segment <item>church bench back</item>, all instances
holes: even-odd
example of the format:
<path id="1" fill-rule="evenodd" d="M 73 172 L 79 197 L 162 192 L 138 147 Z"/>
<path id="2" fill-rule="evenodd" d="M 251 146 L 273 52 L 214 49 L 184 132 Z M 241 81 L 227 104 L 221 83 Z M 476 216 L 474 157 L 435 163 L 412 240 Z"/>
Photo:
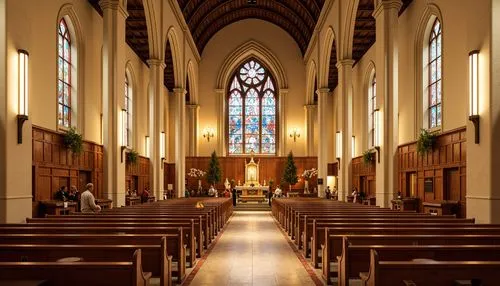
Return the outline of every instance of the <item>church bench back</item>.
<path id="1" fill-rule="evenodd" d="M 124 286 L 128 285 L 133 286 L 144 286 L 149 285 L 149 280 L 152 274 L 142 272 L 141 250 L 138 248 L 128 262 L 69 262 L 65 263 L 57 262 L 0 262 L 0 276 L 4 280 L 12 280 L 22 278 L 28 280 L 48 280 L 49 285 L 58 286 L 64 286 L 68 285 L 77 286 L 86 286 L 90 285 L 97 286 Z"/>
<path id="2" fill-rule="evenodd" d="M 370 258 L 370 266 L 369 273 L 361 275 L 363 285 L 368 286 L 393 285 L 402 283 L 405 280 L 410 280 L 417 285 L 435 286 L 456 285 L 454 281 L 461 280 L 470 280 L 475 279 L 480 280 L 480 285 L 489 286 L 498 285 L 498 274 L 500 270 L 500 262 L 484 261 L 442 261 L 436 262 L 394 261 L 380 261 L 377 251 L 371 249 Z"/>
<path id="3" fill-rule="evenodd" d="M 417 258 L 431 259 L 439 261 L 500 261 L 500 245 L 372 245 L 353 245 L 349 243 L 348 237 L 344 237 L 342 245 L 342 254 L 338 260 L 338 285 L 343 286 L 348 286 L 350 278 L 358 278 L 360 272 L 368 272 L 370 267 L 370 250 L 375 249 L 378 253 L 380 260 L 387 261 L 408 261 Z"/>
<path id="4" fill-rule="evenodd" d="M 141 249 L 142 255 L 142 266 L 144 271 L 151 272 L 153 277 L 160 277 L 160 286 L 172 286 L 172 256 L 167 256 L 167 238 L 162 238 L 161 244 L 157 245 L 76 245 L 44 244 L 0 244 L 0 262 L 53 262 L 66 257 L 80 257 L 86 262 L 104 262 L 125 261 L 129 260 L 137 249 Z"/>

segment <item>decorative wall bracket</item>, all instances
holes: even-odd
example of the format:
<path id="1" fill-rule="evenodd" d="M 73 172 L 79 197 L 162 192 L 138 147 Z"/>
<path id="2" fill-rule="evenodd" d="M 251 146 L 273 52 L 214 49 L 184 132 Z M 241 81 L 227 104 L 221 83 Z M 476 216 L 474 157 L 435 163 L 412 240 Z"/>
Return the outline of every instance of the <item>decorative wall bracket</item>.
<path id="1" fill-rule="evenodd" d="M 121 152 L 120 150 L 121 156 L 121 163 L 125 162 L 124 161 L 124 159 L 123 156 L 124 158 L 124 154 L 125 152 L 123 151 L 127 150 L 127 146 L 121 146 Z"/>
<path id="2" fill-rule="evenodd" d="M 26 115 L 17 115 L 17 140 L 18 144 L 22 144 L 22 128 L 24 124 L 24 122 L 28 120 L 28 116 Z"/>
<path id="3" fill-rule="evenodd" d="M 475 131 L 475 144 L 479 144 L 480 140 L 479 138 L 480 134 L 480 120 L 479 115 L 470 115 L 469 117 L 469 121 L 471 121 L 473 123 Z"/>
<path id="4" fill-rule="evenodd" d="M 379 164 L 380 162 L 380 146 L 375 146 L 374 149 L 376 150 L 377 156 L 377 160 Z"/>

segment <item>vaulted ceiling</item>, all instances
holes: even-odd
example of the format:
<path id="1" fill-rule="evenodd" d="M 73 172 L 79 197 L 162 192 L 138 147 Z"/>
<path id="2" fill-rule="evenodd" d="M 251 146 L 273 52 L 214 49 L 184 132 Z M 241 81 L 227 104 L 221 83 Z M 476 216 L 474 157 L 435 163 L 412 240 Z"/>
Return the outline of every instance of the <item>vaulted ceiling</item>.
<path id="1" fill-rule="evenodd" d="M 241 20 L 251 18 L 261 19 L 273 23 L 287 31 L 294 39 L 303 53 L 305 52 L 311 38 L 325 0 L 290 0 L 286 1 L 268 0 L 229 0 L 225 1 L 217 0 L 177 0 L 190 30 L 199 52 L 202 53 L 204 48 L 213 35 L 226 26 Z"/>

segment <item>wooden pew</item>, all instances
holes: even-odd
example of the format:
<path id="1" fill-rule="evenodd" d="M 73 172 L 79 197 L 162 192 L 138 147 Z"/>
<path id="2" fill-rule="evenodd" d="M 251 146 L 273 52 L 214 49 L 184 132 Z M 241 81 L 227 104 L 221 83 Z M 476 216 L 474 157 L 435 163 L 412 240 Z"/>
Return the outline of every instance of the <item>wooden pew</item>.
<path id="1" fill-rule="evenodd" d="M 456 285 L 456 280 L 479 280 L 481 285 L 489 286 L 498 285 L 499 281 L 500 262 L 496 261 L 435 261 L 431 262 L 421 261 L 381 261 L 376 250 L 371 250 L 370 255 L 370 268 L 368 273 L 361 273 L 362 285 L 369 286 L 396 285 L 402 285 L 403 281 L 411 281 L 414 285 L 437 286 Z"/>
<path id="2" fill-rule="evenodd" d="M 142 267 L 141 250 L 137 249 L 129 261 L 109 262 L 0 262 L 0 280 L 30 279 L 33 280 L 48 280 L 49 285 L 56 286 L 65 286 L 69 285 L 76 286 L 86 286 L 90 285 L 97 286 L 111 286 L 115 285 L 123 286 L 127 285 L 136 286 L 144 286 L 149 285 L 149 280 L 151 276 L 150 272 L 144 273 Z"/>
<path id="3" fill-rule="evenodd" d="M 186 246 L 182 244 L 182 229 L 179 229 L 180 234 L 31 234 L 0 234 L 0 244 L 42 244 L 49 245 L 53 244 L 68 245 L 151 245 L 156 246 L 160 243 L 162 238 L 165 237 L 167 245 L 167 254 L 172 257 L 172 261 L 177 262 L 177 269 L 172 270 L 173 275 L 177 277 L 180 281 L 184 280 L 186 268 Z"/>
<path id="4" fill-rule="evenodd" d="M 153 277 L 160 277 L 160 286 L 172 286 L 172 256 L 167 256 L 167 239 L 163 237 L 160 245 L 62 245 L 55 241 L 54 244 L 0 244 L 0 262 L 53 262 L 66 257 L 76 257 L 81 258 L 86 262 L 102 262 L 125 261 L 132 256 L 137 249 L 141 249 L 142 255 L 142 266 L 144 271 L 151 272 Z"/>
<path id="5" fill-rule="evenodd" d="M 344 236 L 349 237 L 349 242 L 353 245 L 472 245 L 500 245 L 500 235 L 480 234 L 441 234 L 437 233 L 431 234 L 416 234 L 355 234 L 331 235 L 331 239 L 327 240 L 328 247 L 322 246 L 322 251 L 323 261 L 334 262 L 342 255 L 342 241 Z M 326 281 L 330 281 L 333 273 L 331 263 L 322 263 L 322 273 L 323 277 Z"/>
<path id="6" fill-rule="evenodd" d="M 370 265 L 370 250 L 373 249 L 377 251 L 380 259 L 384 261 L 407 261 L 417 258 L 431 259 L 439 261 L 500 261 L 500 245 L 371 245 L 354 245 L 350 243 L 348 237 L 344 237 L 342 245 L 342 255 L 337 257 L 338 263 L 338 286 L 349 286 L 349 279 L 359 278 L 359 272 L 368 272 Z M 466 242 L 469 243 L 474 243 L 474 239 Z"/>

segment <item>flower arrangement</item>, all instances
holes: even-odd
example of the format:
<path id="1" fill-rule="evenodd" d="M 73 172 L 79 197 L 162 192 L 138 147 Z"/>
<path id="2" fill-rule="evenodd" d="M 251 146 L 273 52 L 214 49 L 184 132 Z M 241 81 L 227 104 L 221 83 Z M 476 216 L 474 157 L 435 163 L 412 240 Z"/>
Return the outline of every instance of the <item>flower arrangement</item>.
<path id="1" fill-rule="evenodd" d="M 191 168 L 187 175 L 191 177 L 197 178 L 199 179 L 206 175 L 206 172 L 199 169 L 193 168 Z"/>
<path id="2" fill-rule="evenodd" d="M 307 180 L 312 178 L 313 176 L 317 176 L 318 174 L 318 170 L 314 168 L 308 170 L 304 170 L 304 171 L 301 176 L 305 179 Z"/>

